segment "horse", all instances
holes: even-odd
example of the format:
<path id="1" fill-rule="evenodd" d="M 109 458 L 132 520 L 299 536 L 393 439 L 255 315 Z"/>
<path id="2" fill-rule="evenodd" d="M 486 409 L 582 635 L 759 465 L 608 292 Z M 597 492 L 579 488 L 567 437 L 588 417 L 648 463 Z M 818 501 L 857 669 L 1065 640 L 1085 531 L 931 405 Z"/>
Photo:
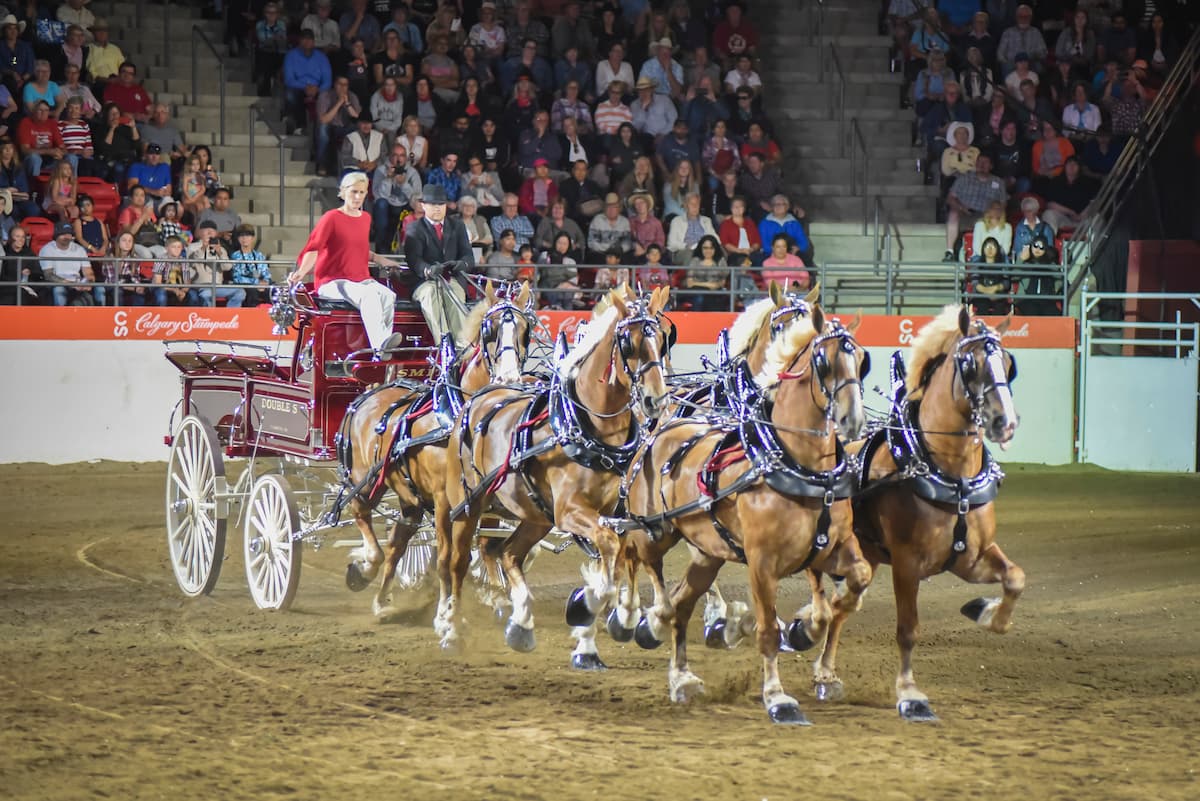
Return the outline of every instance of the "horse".
<path id="1" fill-rule="evenodd" d="M 1001 634 L 1011 629 L 1013 608 L 1025 585 L 1024 572 L 997 546 L 994 499 L 1003 475 L 982 442 L 983 437 L 1006 449 L 1019 425 L 1010 385 L 1016 377 L 1016 361 L 1000 344 L 1010 318 L 991 328 L 981 320 L 972 321 L 967 307 L 947 306 L 939 316 L 922 328 L 912 343 L 911 364 L 906 377 L 898 351 L 892 363 L 893 411 L 887 427 L 848 448 L 859 454 L 862 466 L 861 488 L 854 501 L 854 528 L 871 568 L 890 563 L 897 610 L 896 638 L 901 662 L 896 682 L 897 709 L 902 719 L 915 722 L 936 720 L 926 695 L 917 688 L 912 669 L 912 654 L 918 635 L 917 593 L 921 580 L 948 571 L 971 583 L 1002 583 L 1003 598 L 978 598 L 962 606 L 962 613 L 985 629 Z M 834 699 L 843 693 L 834 665 L 841 621 L 831 626 L 822 652 L 814 665 L 814 684 L 819 698 Z"/>
<path id="2" fill-rule="evenodd" d="M 776 602 L 779 579 L 804 570 L 823 571 L 843 577 L 842 587 L 831 602 L 818 592 L 787 629 L 787 640 L 796 651 L 818 643 L 831 623 L 855 610 L 874 573 L 852 534 L 851 501 L 854 474 L 836 435 L 858 436 L 865 422 L 860 388 L 870 360 L 852 336 L 858 322 L 847 328 L 826 318 L 818 305 L 809 317 L 800 318 L 770 345 L 763 368 L 750 380 L 756 385 L 742 393 L 746 406 L 724 423 L 688 418 L 668 423 L 648 439 L 628 471 L 623 488 L 630 541 L 640 561 L 648 566 L 656 598 L 636 629 L 639 646 L 654 647 L 670 632 L 674 640 L 668 673 L 669 696 L 673 702 L 686 702 L 703 690 L 703 682 L 688 668 L 686 632 L 696 601 L 709 589 L 725 562 L 746 563 L 755 610 L 755 633 L 763 664 L 763 703 L 772 722 L 790 724 L 808 724 L 798 702 L 784 691 L 777 667 L 781 641 Z M 663 577 L 663 556 L 682 539 L 690 544 L 691 559 L 682 579 L 668 597 Z"/>
<path id="3" fill-rule="evenodd" d="M 668 409 L 667 354 L 673 328 L 662 313 L 669 299 L 669 288 L 663 287 L 630 304 L 624 288 L 611 291 L 596 308 L 579 342 L 570 353 L 561 353 L 549 386 L 490 388 L 472 398 L 451 433 L 445 491 L 454 509 L 435 523 L 450 531 L 449 568 L 438 573 L 450 579 L 441 588 L 435 627 L 444 647 L 453 647 L 459 638 L 456 612 L 469 559 L 470 546 L 480 514 L 492 506 L 519 522 L 499 553 L 513 608 L 504 633 L 507 646 L 524 653 L 536 647 L 530 592 L 523 571 L 528 552 L 554 528 L 569 534 L 594 558 L 582 567 L 586 586 L 573 592 L 566 613 L 579 641 L 570 661 L 575 669 L 598 670 L 606 668 L 597 653 L 592 628 L 597 614 L 612 602 L 614 565 L 620 546 L 618 536 L 598 523 L 600 515 L 613 509 L 622 473 L 643 438 L 641 420 L 656 420 Z"/>
<path id="4" fill-rule="evenodd" d="M 819 286 L 815 286 L 805 297 L 786 292 L 774 281 L 770 281 L 767 296 L 749 305 L 722 334 L 719 344 L 721 355 L 715 373 L 706 373 L 706 380 L 673 393 L 671 411 L 666 415 L 668 419 L 691 416 L 699 413 L 728 410 L 737 390 L 732 381 L 743 362 L 752 375 L 762 369 L 769 345 L 793 322 L 808 315 L 819 294 Z M 634 549 L 627 544 L 622 550 L 618 568 L 617 602 L 606 619 L 606 627 L 610 637 L 619 642 L 627 642 L 635 638 L 637 623 L 641 616 L 637 581 L 638 563 Z M 748 615 L 748 607 L 739 602 L 726 604 L 715 582 L 708 592 L 707 606 L 718 610 L 720 620 Z"/>
<path id="5" fill-rule="evenodd" d="M 397 565 L 426 512 L 433 511 L 445 488 L 446 443 L 450 425 L 465 400 L 491 383 L 519 383 L 534 324 L 532 293 L 527 283 L 515 294 L 500 295 L 488 281 L 483 298 L 465 319 L 458 339 L 466 345 L 456 352 L 448 339 L 443 344 L 443 362 L 447 365 L 432 386 L 408 382 L 387 383 L 365 393 L 348 408 L 338 435 L 338 454 L 343 487 L 342 500 L 350 510 L 363 539 L 362 556 L 347 566 L 347 586 L 356 592 L 366 588 L 384 566 L 372 609 L 377 617 L 388 613 L 385 605 Z M 390 487 L 398 498 L 400 511 L 388 539 L 386 553 L 381 548 L 372 528 L 372 512 Z"/>

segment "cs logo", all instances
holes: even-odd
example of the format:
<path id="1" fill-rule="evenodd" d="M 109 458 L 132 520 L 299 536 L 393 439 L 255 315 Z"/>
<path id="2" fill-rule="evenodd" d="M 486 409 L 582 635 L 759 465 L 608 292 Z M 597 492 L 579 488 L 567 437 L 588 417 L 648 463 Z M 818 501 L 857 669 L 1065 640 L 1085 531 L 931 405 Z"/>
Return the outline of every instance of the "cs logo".
<path id="1" fill-rule="evenodd" d="M 898 340 L 900 345 L 910 345 L 913 339 L 913 329 L 914 325 L 911 319 L 905 318 L 899 322 L 899 335 Z"/>
<path id="2" fill-rule="evenodd" d="M 128 317 L 128 311 L 120 310 L 114 313 L 114 322 L 113 335 L 117 338 L 125 338 L 128 334 L 128 329 L 127 325 Z"/>

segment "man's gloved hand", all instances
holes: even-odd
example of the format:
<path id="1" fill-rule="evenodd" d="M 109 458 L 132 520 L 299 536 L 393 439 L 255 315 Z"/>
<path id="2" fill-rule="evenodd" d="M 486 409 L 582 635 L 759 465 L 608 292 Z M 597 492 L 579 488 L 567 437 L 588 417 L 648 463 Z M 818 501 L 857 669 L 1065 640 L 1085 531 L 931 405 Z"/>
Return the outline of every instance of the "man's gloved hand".
<path id="1" fill-rule="evenodd" d="M 441 274 L 442 266 L 436 263 L 428 263 L 423 269 L 423 275 L 426 280 L 431 280 Z"/>
<path id="2" fill-rule="evenodd" d="M 450 272 L 454 275 L 464 275 L 467 271 L 467 263 L 463 260 L 454 261 L 450 266 Z"/>

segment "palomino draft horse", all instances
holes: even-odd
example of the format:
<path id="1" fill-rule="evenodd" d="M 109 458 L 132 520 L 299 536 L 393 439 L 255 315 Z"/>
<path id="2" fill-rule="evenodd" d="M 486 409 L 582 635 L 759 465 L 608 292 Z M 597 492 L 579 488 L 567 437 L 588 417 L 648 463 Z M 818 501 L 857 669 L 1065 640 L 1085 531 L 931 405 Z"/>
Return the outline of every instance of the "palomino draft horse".
<path id="1" fill-rule="evenodd" d="M 798 651 L 822 640 L 831 620 L 843 618 L 855 609 L 873 574 L 853 535 L 850 504 L 854 475 L 837 437 L 838 430 L 855 437 L 865 423 L 860 384 L 869 361 L 850 330 L 826 319 L 818 306 L 810 317 L 800 318 L 770 345 L 763 368 L 752 380 L 760 393 L 746 387 L 744 408 L 725 424 L 687 418 L 667 424 L 649 439 L 628 472 L 625 487 L 628 521 L 639 530 L 629 533 L 640 561 L 648 565 L 655 592 L 655 603 L 637 627 L 639 645 L 652 646 L 670 631 L 675 642 L 667 678 L 671 700 L 686 703 L 704 684 L 689 668 L 686 649 L 687 628 L 697 600 L 705 594 L 726 561 L 747 564 L 756 617 L 755 630 L 763 665 L 763 701 L 771 719 L 779 723 L 808 723 L 796 700 L 785 693 L 779 675 L 780 628 L 776 611 L 777 585 L 782 578 L 804 570 L 825 571 L 844 578 L 843 590 L 830 602 L 819 592 L 788 628 L 787 639 Z M 663 555 L 682 538 L 690 544 L 691 560 L 683 577 L 668 598 L 663 579 Z"/>
<path id="2" fill-rule="evenodd" d="M 488 281 L 483 298 L 464 321 L 459 340 L 468 344 L 456 353 L 449 341 L 443 343 L 443 370 L 432 386 L 409 382 L 384 384 L 364 394 L 348 409 L 338 436 L 340 466 L 343 476 L 343 493 L 363 538 L 363 558 L 348 565 L 347 584 L 353 591 L 364 589 L 377 575 L 382 562 L 385 569 L 373 603 L 374 614 L 382 616 L 398 562 L 426 512 L 433 512 L 445 495 L 446 443 L 453 422 L 465 400 L 491 383 L 516 383 L 522 380 L 522 369 L 534 326 L 532 293 L 526 283 L 512 299 L 512 291 L 500 296 Z M 372 512 L 389 488 L 396 493 L 401 514 L 391 530 L 385 555 L 376 538 L 371 521 Z"/>
<path id="3" fill-rule="evenodd" d="M 896 683 L 899 716 L 910 721 L 936 720 L 927 698 L 917 687 L 910 662 L 918 631 L 917 598 L 920 580 L 948 571 L 971 583 L 1002 583 L 1003 598 L 977 599 L 963 606 L 962 613 L 990 632 L 1005 633 L 1011 628 L 1013 608 L 1026 583 L 1023 571 L 1008 559 L 995 542 L 996 522 L 993 502 L 1003 475 L 982 443 L 984 437 L 1006 448 L 1018 424 L 1010 385 L 1016 375 L 1016 363 L 1000 342 L 1009 320 L 991 329 L 982 321 L 972 321 L 966 307 L 947 306 L 941 315 L 925 326 L 913 341 L 910 368 L 906 379 L 898 353 L 893 358 L 893 412 L 887 427 L 853 448 L 861 453 L 861 489 L 854 502 L 854 528 L 872 569 L 880 563 L 890 563 L 897 609 L 896 637 L 900 653 L 900 668 Z M 834 667 L 841 622 L 834 622 L 813 672 L 818 697 L 838 697 L 842 688 Z"/>
<path id="4" fill-rule="evenodd" d="M 499 560 L 509 585 L 512 611 L 504 637 L 513 650 L 528 651 L 535 647 L 531 594 L 522 571 L 529 551 L 554 528 L 571 535 L 597 559 L 583 566 L 586 587 L 576 591 L 568 605 L 568 619 L 580 640 L 571 660 L 577 669 L 603 669 L 590 631 L 596 615 L 614 600 L 613 570 L 620 543 L 615 533 L 599 524 L 599 516 L 613 509 L 622 474 L 644 436 L 638 419 L 657 420 L 668 406 L 665 360 L 672 330 L 662 314 L 670 293 L 665 286 L 630 304 L 623 288 L 610 292 L 598 307 L 573 351 L 561 358 L 548 386 L 489 388 L 471 399 L 451 434 L 445 492 L 455 511 L 437 524 L 452 527 L 450 584 L 443 585 L 435 627 L 446 646 L 458 640 L 456 614 L 478 517 L 489 507 L 498 507 L 519 524 L 503 545 Z"/>

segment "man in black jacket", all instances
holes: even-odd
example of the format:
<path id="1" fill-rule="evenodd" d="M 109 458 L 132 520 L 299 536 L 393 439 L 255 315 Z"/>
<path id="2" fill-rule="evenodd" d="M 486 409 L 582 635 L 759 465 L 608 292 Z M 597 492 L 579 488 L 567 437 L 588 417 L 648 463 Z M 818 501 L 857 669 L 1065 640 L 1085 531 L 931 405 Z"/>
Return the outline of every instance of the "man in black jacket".
<path id="1" fill-rule="evenodd" d="M 413 224 L 405 235 L 404 248 L 408 270 L 405 280 L 413 288 L 412 297 L 419 304 L 437 342 L 447 333 L 457 336 L 466 313 L 465 300 L 466 274 L 474 270 L 474 256 L 465 227 L 460 218 L 446 218 L 447 198 L 444 189 L 436 184 L 424 187 L 420 201 L 424 210 L 424 218 Z"/>

